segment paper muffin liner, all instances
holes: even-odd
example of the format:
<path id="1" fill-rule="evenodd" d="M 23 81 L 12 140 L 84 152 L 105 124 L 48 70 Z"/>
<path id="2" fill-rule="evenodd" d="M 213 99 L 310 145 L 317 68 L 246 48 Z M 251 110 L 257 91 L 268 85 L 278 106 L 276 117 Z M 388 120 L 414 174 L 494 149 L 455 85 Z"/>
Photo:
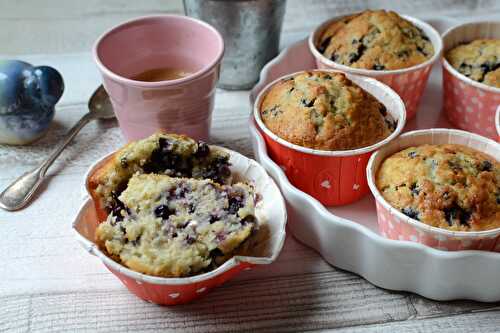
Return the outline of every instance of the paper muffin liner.
<path id="1" fill-rule="evenodd" d="M 257 265 L 271 264 L 278 256 L 283 246 L 285 239 L 286 211 L 284 200 L 276 184 L 258 163 L 236 152 L 225 149 L 230 155 L 231 168 L 235 181 L 249 181 L 254 185 L 259 197 L 256 204 L 256 216 L 259 222 L 259 229 L 237 251 L 235 256 L 216 269 L 205 273 L 188 277 L 176 278 L 169 278 L 152 276 L 136 272 L 109 258 L 95 243 L 95 231 L 100 222 L 91 198 L 87 197 L 74 219 L 73 228 L 80 243 L 88 252 L 98 257 L 103 263 L 125 286 L 128 290 L 143 300 L 153 303 L 164 305 L 175 305 L 190 302 L 204 295 L 214 288 L 237 275 L 240 271 L 250 269 Z M 86 179 L 110 156 L 108 155 L 91 166 L 87 174 Z"/>
<path id="2" fill-rule="evenodd" d="M 254 120 L 266 143 L 269 155 L 284 171 L 291 183 L 299 189 L 315 198 L 326 206 L 336 206 L 349 204 L 358 200 L 365 196 L 369 191 L 366 179 L 366 166 L 372 153 L 398 136 L 404 127 L 406 120 L 405 106 L 400 97 L 389 87 L 376 80 L 361 76 L 346 74 L 347 78 L 372 95 L 386 107 L 387 111 L 397 122 L 397 126 L 394 132 L 382 141 L 370 146 L 353 150 L 335 151 L 318 150 L 295 145 L 281 138 L 268 129 L 263 122 L 260 115 L 260 107 L 264 97 L 272 86 L 281 81 L 303 72 L 296 72 L 282 77 L 268 84 L 258 95 L 254 104 Z M 331 70 L 312 70 L 323 72 L 337 73 L 342 72 Z"/>
<path id="3" fill-rule="evenodd" d="M 443 55 L 442 61 L 443 73 L 443 108 L 449 121 L 456 127 L 488 137 L 495 140 L 497 139 L 497 134 L 494 121 L 497 108 L 500 104 L 500 88 L 495 88 L 473 80 L 460 73 L 450 65 L 450 64 Z M 451 28 L 443 34 L 443 44 L 444 54 L 455 46 L 477 39 L 484 38 L 500 39 L 500 22 L 474 22 L 456 26 Z"/>
<path id="4" fill-rule="evenodd" d="M 403 69 L 393 70 L 371 70 L 354 68 L 344 65 L 336 63 L 322 55 L 316 47 L 323 32 L 332 23 L 352 14 L 334 17 L 324 22 L 315 29 L 308 38 L 308 42 L 309 48 L 315 59 L 318 69 L 333 69 L 340 70 L 347 73 L 361 75 L 373 78 L 384 83 L 393 89 L 402 99 L 406 107 L 407 116 L 407 120 L 411 119 L 416 115 L 421 98 L 423 94 L 433 65 L 440 56 L 442 49 L 442 41 L 439 33 L 430 25 L 418 19 L 404 15 L 400 15 L 421 29 L 429 38 L 434 48 L 434 55 L 426 61 L 418 65 Z"/>
<path id="5" fill-rule="evenodd" d="M 425 144 L 460 144 L 485 153 L 494 158 L 500 156 L 500 145 L 493 141 L 478 135 L 459 130 L 445 129 L 428 129 L 414 131 L 403 134 L 397 139 L 372 155 L 367 167 L 367 176 L 370 189 L 375 198 L 379 230 L 382 236 L 391 239 L 418 242 L 437 249 L 449 251 L 466 250 L 480 250 L 500 252 L 500 227 L 492 230 L 474 232 L 452 231 L 431 226 L 410 218 L 392 206 L 385 200 L 376 186 L 375 178 L 378 168 L 385 159 L 395 153 L 409 147 Z"/>

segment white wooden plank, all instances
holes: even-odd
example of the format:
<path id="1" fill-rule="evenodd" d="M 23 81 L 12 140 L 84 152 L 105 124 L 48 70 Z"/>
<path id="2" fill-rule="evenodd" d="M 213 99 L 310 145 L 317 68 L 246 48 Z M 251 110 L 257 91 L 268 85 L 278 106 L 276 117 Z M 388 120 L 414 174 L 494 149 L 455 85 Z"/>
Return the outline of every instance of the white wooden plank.
<path id="1" fill-rule="evenodd" d="M 35 331 L 77 331 L 84 329 L 103 331 L 141 330 L 166 330 L 181 329 L 188 332 L 253 331 L 272 331 L 281 330 L 296 331 L 361 324 L 374 323 L 389 320 L 405 320 L 413 314 L 404 295 L 388 293 L 374 287 L 362 280 L 355 279 L 343 273 L 331 272 L 330 273 L 297 275 L 293 276 L 263 279 L 226 284 L 195 303 L 174 307 L 160 307 L 138 300 L 123 290 L 98 292 L 90 290 L 84 293 L 44 294 L 36 294 L 29 296 L 3 297 L 0 306 L 0 320 L 6 328 L 10 326 L 28 326 Z M 29 319 L 24 314 L 28 306 Z M 11 321 L 3 321 L 6 317 Z"/>
<path id="2" fill-rule="evenodd" d="M 456 316 L 450 316 L 427 319 L 420 319 L 404 321 L 390 321 L 386 323 L 373 325 L 372 324 L 355 327 L 350 327 L 334 331 L 337 332 L 362 333 L 367 332 L 373 333 L 376 332 L 400 332 L 404 333 L 423 332 L 458 333 L 498 333 L 500 326 L 500 311 L 488 311 Z"/>
<path id="3" fill-rule="evenodd" d="M 421 316 L 405 294 L 389 293 L 374 287 L 366 282 L 340 272 L 317 273 L 228 283 L 195 303 L 173 307 L 160 307 L 138 300 L 123 289 L 114 291 L 102 291 L 88 290 L 80 293 L 44 294 L 23 295 L 1 298 L 0 309 L 0 329 L 29 328 L 34 331 L 95 331 L 110 332 L 126 330 L 140 331 L 153 330 L 172 331 L 176 329 L 191 332 L 227 332 L 232 331 L 289 332 L 322 329 L 344 328 L 345 332 L 382 332 L 386 331 L 409 332 L 425 332 L 441 330 L 445 332 L 497 332 L 500 311 L 489 308 L 471 313 L 450 316 L 453 312 L 436 313 L 431 317 Z"/>
<path id="4" fill-rule="evenodd" d="M 0 18 L 4 23 L 0 32 L 0 41 L 9 41 L 1 46 L 3 54 L 49 53 L 68 53 L 88 51 L 96 38 L 109 28 L 131 18 L 150 14 L 171 13 L 183 14 L 183 9 L 181 0 L 157 0 L 135 1 L 117 0 L 104 2 L 97 0 L 85 1 L 71 0 L 67 1 L 47 0 L 38 2 L 1 0 L 0 5 Z M 374 0 L 367 2 L 362 0 L 340 1 L 309 0 L 305 3 L 301 0 L 288 0 L 287 9 L 283 30 L 285 39 L 288 33 L 300 31 L 305 34 L 320 22 L 334 15 L 344 14 L 368 8 L 385 8 L 415 15 L 432 14 L 465 15 L 483 14 L 500 10 L 500 3 L 493 0 L 453 0 L 435 1 L 431 0 L 407 1 Z M 12 38 L 12 36 L 22 36 L 22 38 Z"/>
<path id="5" fill-rule="evenodd" d="M 97 37 L 113 26 L 135 17 L 152 14 L 169 13 L 182 13 L 182 2 L 178 0 L 172 1 L 153 0 L 135 1 L 125 1 L 121 0 L 105 1 L 94 0 L 88 1 L 71 0 L 67 1 L 50 0 L 38 1 L 18 1 L 2 0 L 0 7 L 0 19 L 3 23 L 0 32 L 0 40 L 7 41 L 4 45 L 9 46 L 2 49 L 2 53 L 11 54 L 77 52 L 90 50 Z M 19 38 L 11 38 L 15 35 Z"/>
<path id="6" fill-rule="evenodd" d="M 487 304 L 487 303 L 472 302 L 466 301 L 440 302 L 435 301 L 420 297 L 416 295 L 411 295 L 411 301 L 420 318 L 426 318 L 438 316 L 444 313 L 463 314 L 473 313 L 474 312 L 488 310 L 500 310 L 500 302 Z"/>

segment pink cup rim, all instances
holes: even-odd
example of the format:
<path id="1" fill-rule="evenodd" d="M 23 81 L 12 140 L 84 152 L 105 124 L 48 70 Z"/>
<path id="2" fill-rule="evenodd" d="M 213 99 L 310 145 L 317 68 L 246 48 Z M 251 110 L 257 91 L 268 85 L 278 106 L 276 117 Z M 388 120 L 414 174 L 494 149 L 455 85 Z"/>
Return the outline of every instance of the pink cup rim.
<path id="1" fill-rule="evenodd" d="M 342 72 L 343 71 L 328 69 L 315 69 L 300 71 L 282 76 L 269 83 L 260 91 L 255 100 L 253 108 L 253 116 L 260 129 L 268 136 L 282 145 L 297 151 L 313 155 L 338 157 L 358 155 L 373 151 L 388 143 L 397 137 L 402 131 L 406 123 L 406 111 L 404 103 L 398 94 L 393 91 L 390 87 L 381 82 L 371 78 Z M 396 101 L 399 107 L 397 109 L 398 116 L 396 129 L 386 138 L 370 146 L 348 150 L 342 150 L 332 151 L 315 149 L 309 148 L 294 144 L 281 138 L 270 130 L 262 121 L 260 111 L 260 107 L 262 100 L 270 88 L 281 81 L 304 72 L 319 72 L 340 73 L 345 75 L 349 79 L 353 78 L 368 83 L 373 86 L 377 86 L 382 89 L 391 96 L 390 98 Z"/>
<path id="2" fill-rule="evenodd" d="M 452 66 L 446 59 L 445 54 L 448 50 L 444 50 L 441 60 L 444 68 L 455 77 L 466 84 L 471 85 L 479 89 L 494 93 L 500 93 L 500 88 L 493 87 L 477 81 L 473 80 L 466 76 L 461 73 Z M 443 42 L 453 33 L 458 29 L 463 27 L 480 25 L 487 24 L 496 24 L 500 25 L 500 21 L 475 21 L 462 24 L 458 24 L 453 26 L 444 32 L 442 36 Z"/>
<path id="3" fill-rule="evenodd" d="M 419 70 L 433 64 L 441 56 L 443 44 L 440 34 L 432 26 L 425 22 L 416 18 L 407 15 L 397 14 L 411 22 L 424 31 L 424 32 L 429 38 L 434 48 L 434 52 L 433 56 L 424 62 L 417 65 L 406 68 L 391 70 L 375 70 L 356 68 L 337 63 L 327 58 L 316 49 L 315 41 L 318 36 L 328 25 L 345 17 L 361 13 L 361 11 L 349 14 L 336 16 L 325 21 L 315 28 L 308 38 L 309 49 L 317 59 L 329 66 L 339 69 L 343 71 L 361 75 L 375 77 L 394 74 L 401 74 Z"/>
<path id="4" fill-rule="evenodd" d="M 399 141 L 407 137 L 430 136 L 446 134 L 457 137 L 468 137 L 494 145 L 498 144 L 492 140 L 473 133 L 461 130 L 442 128 L 417 130 L 404 133 L 399 138 L 373 154 L 369 159 L 366 170 L 368 184 L 371 191 L 377 202 L 383 206 L 388 211 L 399 219 L 413 226 L 418 229 L 423 230 L 427 232 L 434 233 L 449 237 L 464 238 L 474 238 L 488 236 L 500 235 L 500 228 L 481 231 L 454 231 L 440 228 L 429 225 L 409 217 L 395 208 L 386 201 L 378 189 L 375 183 L 375 176 L 376 172 L 374 164 L 380 154 L 385 159 L 388 151 L 396 147 L 401 151 L 405 147 L 399 147 Z M 414 144 L 417 146 L 424 143 Z M 379 168 L 381 163 L 380 161 Z"/>
<path id="5" fill-rule="evenodd" d="M 110 77 L 116 81 L 129 85 L 147 88 L 154 88 L 160 86 L 172 86 L 188 82 L 203 76 L 219 63 L 221 62 L 224 52 L 225 46 L 223 38 L 216 28 L 205 22 L 194 18 L 180 15 L 166 14 L 162 15 L 150 15 L 138 17 L 121 23 L 104 32 L 94 43 L 92 52 L 94 60 L 99 68 L 105 75 Z M 180 20 L 199 25 L 205 28 L 215 35 L 220 47 L 216 57 L 210 63 L 194 73 L 180 79 L 151 82 L 133 80 L 120 75 L 112 71 L 101 62 L 98 49 L 105 38 L 118 31 L 136 23 L 146 21 L 155 21 L 158 20 Z"/>

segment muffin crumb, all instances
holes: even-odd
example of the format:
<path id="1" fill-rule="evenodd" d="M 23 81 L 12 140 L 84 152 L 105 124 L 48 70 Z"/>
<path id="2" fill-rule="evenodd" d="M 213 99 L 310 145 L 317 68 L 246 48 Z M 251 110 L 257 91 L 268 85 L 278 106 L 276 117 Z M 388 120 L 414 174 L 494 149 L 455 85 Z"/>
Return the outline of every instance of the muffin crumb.
<path id="1" fill-rule="evenodd" d="M 151 275 L 167 277 L 180 277 L 194 275 L 217 267 L 234 255 L 234 251 L 257 229 L 257 220 L 255 216 L 255 192 L 251 185 L 244 183 L 238 183 L 231 185 L 221 185 L 209 180 L 202 180 L 183 178 L 173 178 L 166 175 L 146 174 L 136 174 L 130 180 L 127 187 L 116 200 L 118 209 L 111 211 L 106 221 L 99 225 L 96 231 L 96 240 L 100 248 L 113 259 L 136 271 Z"/>

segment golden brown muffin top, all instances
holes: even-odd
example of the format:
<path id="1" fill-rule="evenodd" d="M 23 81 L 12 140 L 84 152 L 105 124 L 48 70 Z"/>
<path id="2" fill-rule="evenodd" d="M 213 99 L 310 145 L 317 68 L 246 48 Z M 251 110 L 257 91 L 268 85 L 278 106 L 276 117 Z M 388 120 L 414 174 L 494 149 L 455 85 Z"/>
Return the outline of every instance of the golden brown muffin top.
<path id="1" fill-rule="evenodd" d="M 344 74 L 318 71 L 300 73 L 290 78 L 282 80 L 273 86 L 264 97 L 260 107 L 262 120 L 269 130 L 288 142 L 305 147 L 329 151 L 355 149 L 372 145 L 388 137 L 396 126 L 395 121 L 388 115 L 385 107 L 371 95 L 349 80 Z"/>
<path id="2" fill-rule="evenodd" d="M 317 46 L 318 50 L 327 58 L 337 63 L 355 68 L 375 70 L 393 70 L 411 67 L 424 62 L 431 58 L 434 53 L 433 45 L 422 30 L 392 11 L 379 10 L 373 11 L 369 10 L 343 18 L 327 27 L 323 33 Z"/>
<path id="3" fill-rule="evenodd" d="M 479 39 L 468 43 L 456 46 L 447 52 L 446 58 L 453 67 L 462 74 L 475 81 L 480 82 L 493 87 L 500 88 L 500 40 L 490 39 Z"/>
<path id="4" fill-rule="evenodd" d="M 500 163 L 487 155 L 464 146 L 452 144 L 442 145 L 425 145 L 407 148 L 389 157 L 383 162 L 376 175 L 376 184 L 382 195 L 391 205 L 410 217 L 432 226 L 455 231 L 479 231 L 500 228 Z"/>

